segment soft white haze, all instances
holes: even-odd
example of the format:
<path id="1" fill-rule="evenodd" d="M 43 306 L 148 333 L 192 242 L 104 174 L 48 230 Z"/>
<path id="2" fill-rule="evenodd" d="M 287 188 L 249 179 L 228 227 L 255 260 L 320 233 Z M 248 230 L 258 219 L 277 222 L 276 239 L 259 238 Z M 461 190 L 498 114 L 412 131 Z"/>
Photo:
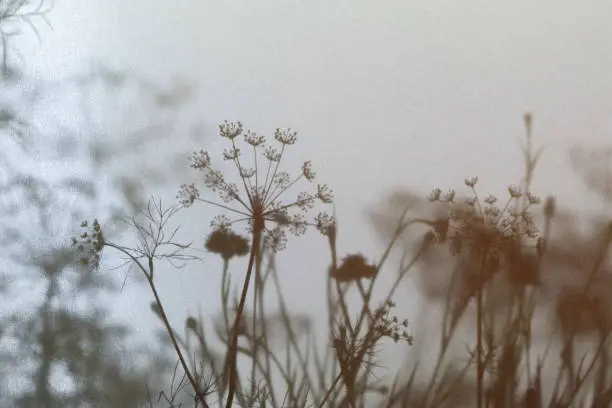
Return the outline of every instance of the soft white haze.
<path id="1" fill-rule="evenodd" d="M 222 120 L 241 120 L 247 128 L 269 135 L 277 127 L 292 127 L 302 134 L 287 163 L 298 167 L 302 160 L 311 159 L 320 180 L 333 186 L 340 231 L 340 253 L 359 250 L 371 258 L 379 258 L 381 246 L 364 214 L 395 187 L 402 186 L 426 193 L 433 187 L 462 189 L 464 176 L 479 175 L 483 192 L 504 193 L 506 185 L 519 182 L 522 172 L 519 142 L 523 137 L 523 112 L 533 111 L 535 144 L 547 144 L 532 189 L 541 197 L 554 192 L 565 205 L 600 208 L 570 171 L 567 150 L 571 145 L 612 142 L 612 2 L 601 0 L 517 0 L 501 2 L 466 0 L 389 1 L 331 0 L 286 1 L 274 0 L 209 1 L 163 0 L 63 0 L 50 17 L 56 31 L 41 29 L 42 46 L 30 35 L 23 53 L 29 69 L 41 77 L 61 77 L 96 59 L 136 72 L 165 83 L 178 75 L 197 81 L 199 96 L 197 105 L 206 130 L 201 136 L 201 147 L 220 154 L 214 131 Z M 292 241 L 278 262 L 292 306 L 315 314 L 324 312 L 323 278 L 328 259 L 326 242 L 312 233 Z M 202 266 L 160 277 L 160 289 L 177 324 L 201 303 L 205 310 L 216 311 L 220 262 L 212 257 Z M 119 302 L 122 311 L 143 322 L 142 330 L 154 324 L 148 308 L 149 295 L 127 289 Z M 187 233 L 196 233 L 200 249 L 212 212 L 195 206 Z M 400 291 L 398 304 L 415 304 L 413 291 Z M 301 260 L 296 254 L 306 248 L 322 255 Z M 195 146 L 192 140 L 184 140 L 186 156 Z M 195 180 L 185 165 L 184 179 L 176 183 Z M 169 200 L 175 196 L 174 190 L 160 193 Z"/>

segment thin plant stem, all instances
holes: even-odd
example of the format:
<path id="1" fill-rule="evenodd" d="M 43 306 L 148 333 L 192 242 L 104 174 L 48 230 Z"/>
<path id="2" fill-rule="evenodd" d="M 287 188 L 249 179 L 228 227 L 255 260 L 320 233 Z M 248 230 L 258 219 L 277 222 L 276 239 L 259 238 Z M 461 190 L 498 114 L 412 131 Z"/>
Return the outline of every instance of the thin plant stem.
<path id="1" fill-rule="evenodd" d="M 308 373 L 307 361 L 300 350 L 295 333 L 291 324 L 287 307 L 281 289 L 273 257 L 270 257 L 269 261 L 271 268 L 272 280 L 273 280 L 278 298 L 281 311 L 281 316 L 288 333 L 289 344 L 293 347 L 297 355 L 300 364 L 306 378 L 307 385 L 312 389 L 313 387 L 313 383 L 310 376 Z M 290 355 L 290 348 L 287 349 L 287 354 Z"/>
<path id="2" fill-rule="evenodd" d="M 198 400 L 207 408 L 209 407 L 205 400 L 205 397 L 201 391 L 199 386 L 190 370 L 184 357 L 181 351 L 174 333 L 164 309 L 156 288 L 152 278 L 153 265 L 153 261 L 152 257 L 149 257 L 149 272 L 144 267 L 141 262 L 128 251 L 119 246 L 109 242 L 105 242 L 104 245 L 115 249 L 126 255 L 142 270 L 146 277 L 150 288 L 152 292 L 161 317 L 181 364 L 184 371 L 189 380 Z"/>
<path id="3" fill-rule="evenodd" d="M 324 407 L 325 404 L 329 398 L 332 392 L 342 377 L 342 373 L 341 373 L 337 375 L 324 396 L 321 402 L 318 406 L 320 408 Z"/>
<path id="4" fill-rule="evenodd" d="M 476 353 L 477 377 L 477 408 L 483 408 L 483 399 L 484 395 L 483 384 L 484 371 L 483 350 L 483 297 L 485 277 L 485 268 L 487 253 L 486 247 L 483 252 L 479 276 L 478 286 L 476 296 L 477 296 L 476 300 L 477 334 L 477 349 Z"/>
<path id="5" fill-rule="evenodd" d="M 240 300 L 232 329 L 232 337 L 230 346 L 228 352 L 228 360 L 226 369 L 229 370 L 228 394 L 226 408 L 230 408 L 232 406 L 235 389 L 237 373 L 237 349 L 239 332 L 238 329 L 243 313 L 254 264 L 256 259 L 259 255 L 260 241 L 262 232 L 261 228 L 255 225 L 253 233 L 253 242 L 246 275 L 243 286 Z"/>

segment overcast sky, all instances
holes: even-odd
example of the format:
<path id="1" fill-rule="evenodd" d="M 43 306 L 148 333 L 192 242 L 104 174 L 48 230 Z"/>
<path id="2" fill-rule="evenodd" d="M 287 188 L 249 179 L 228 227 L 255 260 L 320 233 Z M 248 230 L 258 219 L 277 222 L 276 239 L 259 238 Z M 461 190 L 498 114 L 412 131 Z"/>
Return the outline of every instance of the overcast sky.
<path id="1" fill-rule="evenodd" d="M 464 176 L 479 175 L 483 193 L 504 194 L 507 185 L 521 181 L 522 169 L 519 142 L 524 136 L 522 116 L 526 110 L 534 113 L 536 143 L 547 145 L 532 188 L 541 197 L 554 192 L 567 206 L 596 206 L 568 167 L 567 149 L 574 144 L 598 144 L 612 140 L 612 2 L 604 0 L 518 0 L 498 2 L 479 0 L 375 1 L 349 0 L 247 0 L 228 1 L 60 0 L 50 18 L 55 30 L 41 29 L 42 46 L 29 36 L 24 54 L 30 71 L 44 77 L 61 77 L 95 58 L 165 83 L 179 74 L 198 83 L 198 107 L 206 124 L 202 148 L 210 148 L 216 125 L 224 120 L 241 120 L 247 127 L 270 136 L 275 127 L 291 127 L 302 133 L 288 164 L 297 167 L 302 160 L 311 159 L 321 181 L 333 186 L 340 223 L 340 252 L 360 250 L 372 258 L 379 258 L 380 245 L 363 214 L 395 186 L 417 189 L 425 195 L 433 187 L 462 189 Z M 292 243 L 280 263 L 292 302 L 303 310 L 318 310 L 313 301 L 322 286 L 327 257 L 325 242 L 312 234 Z M 199 301 L 214 308 L 217 283 L 209 278 L 220 270 L 212 259 L 203 271 L 180 272 L 166 279 L 162 290 L 176 319 L 185 313 L 181 298 L 195 310 Z M 198 209 L 190 209 L 204 230 L 212 213 Z M 305 249 L 320 251 L 323 256 L 300 259 L 294 254 Z M 147 301 L 129 303 L 133 309 L 146 314 Z M 192 175 L 186 171 L 184 181 L 191 181 Z"/>

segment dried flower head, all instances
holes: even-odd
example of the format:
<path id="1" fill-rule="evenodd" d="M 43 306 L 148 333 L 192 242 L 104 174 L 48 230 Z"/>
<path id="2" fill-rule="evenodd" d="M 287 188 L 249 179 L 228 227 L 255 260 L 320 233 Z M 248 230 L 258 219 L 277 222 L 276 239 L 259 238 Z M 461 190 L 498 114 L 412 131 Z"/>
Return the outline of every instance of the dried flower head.
<path id="1" fill-rule="evenodd" d="M 266 232 L 264 240 L 267 248 L 276 251 L 285 247 L 285 229 L 296 235 L 302 235 L 308 226 L 314 226 L 325 235 L 335 220 L 324 212 L 320 213 L 311 221 L 306 220 L 305 213 L 312 209 L 317 201 L 328 204 L 332 202 L 333 196 L 331 189 L 326 184 L 318 184 L 315 191 L 305 191 L 297 193 L 294 199 L 284 201 L 286 195 L 303 179 L 311 183 L 316 177 L 310 161 L 304 162 L 298 175 L 292 178 L 289 173 L 279 170 L 280 163 L 288 146 L 295 144 L 297 140 L 297 132 L 290 129 L 276 129 L 274 136 L 277 146 L 267 145 L 265 138 L 250 131 L 245 132 L 241 123 L 230 123 L 226 121 L 219 128 L 220 135 L 231 143 L 230 147 L 224 151 L 222 156 L 225 161 L 232 162 L 238 171 L 239 183 L 232 183 L 225 179 L 225 175 L 213 166 L 209 153 L 201 150 L 192 154 L 190 167 L 204 173 L 204 184 L 222 200 L 223 204 L 201 198 L 199 189 L 193 184 L 182 184 L 178 197 L 182 205 L 189 206 L 198 201 L 213 205 L 237 217 L 231 219 L 225 215 L 217 216 L 211 224 L 214 230 L 229 230 L 233 224 L 246 220 L 252 233 Z M 247 146 L 243 151 L 237 147 L 238 136 L 243 135 Z M 252 156 L 252 167 L 246 166 L 244 156 Z"/>
<path id="2" fill-rule="evenodd" d="M 81 227 L 85 231 L 78 236 L 72 237 L 72 247 L 78 251 L 80 258 L 81 264 L 95 268 L 99 267 L 101 256 L 101 252 L 104 246 L 104 236 L 100 225 L 98 221 L 94 220 L 90 228 L 88 221 L 82 222 Z"/>
<path id="3" fill-rule="evenodd" d="M 207 239 L 205 246 L 208 251 L 218 254 L 226 261 L 236 256 L 244 256 L 248 254 L 249 248 L 248 240 L 240 235 L 230 230 L 222 228 L 217 228 L 210 233 Z"/>
<path id="4" fill-rule="evenodd" d="M 189 316 L 186 320 L 185 324 L 188 329 L 195 331 L 197 331 L 199 326 L 198 322 L 193 316 Z"/>
<path id="5" fill-rule="evenodd" d="M 368 263 L 364 256 L 361 254 L 352 254 L 345 257 L 339 266 L 330 270 L 330 276 L 340 282 L 346 282 L 358 280 L 364 278 L 372 278 L 376 276 L 377 272 L 377 267 Z"/>
<path id="6" fill-rule="evenodd" d="M 465 205 L 460 205 L 449 199 L 448 195 L 442 196 L 440 189 L 434 189 L 430 196 L 430 201 L 438 201 L 444 203 L 449 209 L 449 223 L 436 225 L 436 234 L 450 240 L 452 252 L 457 253 L 469 247 L 474 252 L 487 254 L 487 261 L 493 265 L 498 264 L 500 253 L 505 252 L 513 245 L 520 243 L 525 239 L 538 239 L 538 229 L 530 212 L 531 206 L 539 204 L 541 200 L 530 192 L 525 193 L 524 203 L 518 200 L 522 195 L 517 187 L 513 186 L 508 187 L 509 197 L 504 207 L 497 207 L 498 198 L 490 194 L 481 203 L 474 187 L 478 178 L 470 178 L 465 183 L 472 189 L 474 196 L 466 200 Z M 440 234 L 444 230 L 446 234 Z"/>
<path id="7" fill-rule="evenodd" d="M 440 201 L 441 196 L 442 192 L 441 189 L 437 188 L 434 188 L 428 198 L 430 202 L 433 202 Z"/>
<path id="8" fill-rule="evenodd" d="M 469 187 L 473 188 L 477 184 L 478 178 L 479 177 L 468 177 L 470 178 L 465 178 L 465 184 Z"/>
<path id="9" fill-rule="evenodd" d="M 220 136 L 228 139 L 233 140 L 243 132 L 243 127 L 241 122 L 230 123 L 226 120 L 223 124 L 219 125 L 219 130 Z"/>
<path id="10" fill-rule="evenodd" d="M 400 320 L 395 316 L 391 316 L 390 311 L 396 305 L 392 301 L 388 301 L 374 311 L 374 318 L 375 324 L 374 328 L 380 337 L 386 337 L 390 338 L 395 342 L 403 341 L 411 345 L 413 345 L 414 337 L 408 333 L 407 329 L 409 324 L 407 319 Z"/>

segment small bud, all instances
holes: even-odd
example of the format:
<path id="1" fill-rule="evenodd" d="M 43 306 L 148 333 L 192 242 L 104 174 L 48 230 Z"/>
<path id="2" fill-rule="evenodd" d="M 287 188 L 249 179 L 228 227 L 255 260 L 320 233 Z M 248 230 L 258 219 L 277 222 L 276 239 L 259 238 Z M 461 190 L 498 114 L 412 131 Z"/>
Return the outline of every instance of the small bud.
<path id="1" fill-rule="evenodd" d="M 532 114 L 528 112 L 524 114 L 524 120 L 525 126 L 528 132 L 531 132 L 532 126 Z"/>
<path id="2" fill-rule="evenodd" d="M 161 308 L 159 306 L 156 302 L 151 302 L 150 307 L 153 312 L 159 317 L 161 318 L 162 316 L 161 312 Z"/>
<path id="3" fill-rule="evenodd" d="M 197 320 L 194 317 L 190 316 L 186 319 L 186 327 L 191 330 L 196 331 L 198 326 Z"/>

